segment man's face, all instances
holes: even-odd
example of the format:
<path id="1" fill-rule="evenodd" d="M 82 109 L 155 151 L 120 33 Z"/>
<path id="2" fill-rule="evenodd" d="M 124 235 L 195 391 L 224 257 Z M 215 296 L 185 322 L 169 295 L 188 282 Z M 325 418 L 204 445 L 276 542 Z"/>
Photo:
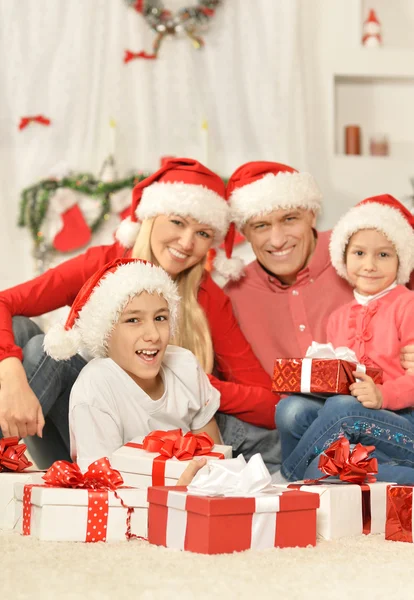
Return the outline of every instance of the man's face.
<path id="1" fill-rule="evenodd" d="M 282 282 L 289 285 L 295 282 L 298 273 L 308 262 L 315 248 L 315 238 L 313 229 L 316 222 L 315 214 L 309 210 L 301 209 L 278 209 L 268 214 L 250 218 L 242 231 L 251 244 L 257 259 L 266 269 L 272 273 Z"/>

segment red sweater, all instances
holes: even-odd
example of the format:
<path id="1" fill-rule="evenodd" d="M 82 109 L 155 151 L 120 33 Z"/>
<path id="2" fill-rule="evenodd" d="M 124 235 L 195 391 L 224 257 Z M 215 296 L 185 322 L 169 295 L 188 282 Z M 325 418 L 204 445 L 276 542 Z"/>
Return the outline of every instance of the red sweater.
<path id="1" fill-rule="evenodd" d="M 258 426 L 274 428 L 274 419 L 275 405 L 279 398 L 271 393 L 271 381 L 250 348 L 235 319 L 230 301 L 221 288 L 215 284 L 207 272 L 199 288 L 198 299 L 206 314 L 210 327 L 215 355 L 216 368 L 224 382 L 210 375 L 211 382 L 221 393 L 220 410 Z M 70 306 L 84 283 L 93 273 L 112 260 L 131 253 L 116 242 L 114 245 L 92 247 L 83 254 L 65 262 L 37 277 L 27 282 L 8 289 L 0 293 L 0 361 L 8 357 L 17 357 L 22 360 L 22 350 L 15 344 L 12 329 L 12 317 L 17 315 L 29 317 L 39 316 L 66 305 Z"/>

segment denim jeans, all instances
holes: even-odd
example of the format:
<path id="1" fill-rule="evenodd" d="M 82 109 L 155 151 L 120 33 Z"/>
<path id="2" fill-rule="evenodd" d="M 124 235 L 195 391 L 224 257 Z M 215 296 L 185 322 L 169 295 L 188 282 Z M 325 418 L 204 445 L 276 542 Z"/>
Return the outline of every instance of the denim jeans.
<path id="1" fill-rule="evenodd" d="M 377 457 L 380 466 L 378 480 L 406 482 L 414 480 L 414 410 L 406 409 L 396 412 L 364 408 L 353 396 L 332 396 L 323 401 L 299 396 L 291 396 L 282 400 L 277 406 L 276 421 L 280 430 L 282 444 L 287 441 L 286 451 L 291 453 L 282 460 L 282 474 L 291 481 L 302 479 L 310 473 L 315 471 L 316 463 L 307 471 L 309 465 L 332 443 L 342 436 L 347 437 L 354 444 L 374 445 L 376 449 L 373 455 Z"/>
<path id="2" fill-rule="evenodd" d="M 43 348 L 44 335 L 40 328 L 32 321 L 25 317 L 13 317 L 13 330 L 16 344 L 23 349 L 23 364 L 29 384 L 31 388 L 39 400 L 45 417 L 45 426 L 43 430 L 43 437 L 32 436 L 25 439 L 30 453 L 39 468 L 46 469 L 56 460 L 70 460 L 69 425 L 68 421 L 69 409 L 69 397 L 72 386 L 86 362 L 83 358 L 77 355 L 66 361 L 56 361 L 47 355 Z"/>
<path id="3" fill-rule="evenodd" d="M 225 445 L 229 445 L 233 447 L 233 452 L 235 457 L 242 453 L 247 461 L 256 453 L 261 453 L 264 461 L 270 473 L 280 470 L 281 460 L 281 455 L 279 433 L 276 429 L 270 430 L 253 425 L 243 421 L 231 415 L 218 412 L 215 416 Z"/>

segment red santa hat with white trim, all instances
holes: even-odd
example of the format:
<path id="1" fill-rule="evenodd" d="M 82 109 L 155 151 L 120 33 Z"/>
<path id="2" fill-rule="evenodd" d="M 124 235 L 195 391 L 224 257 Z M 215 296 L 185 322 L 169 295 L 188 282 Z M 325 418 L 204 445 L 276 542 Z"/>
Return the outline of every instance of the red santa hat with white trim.
<path id="1" fill-rule="evenodd" d="M 124 308 L 132 298 L 144 291 L 163 296 L 167 302 L 170 313 L 171 329 L 173 334 L 177 323 L 179 298 L 177 286 L 163 269 L 147 261 L 136 259 L 121 258 L 108 263 L 87 280 L 75 298 L 65 324 L 55 324 L 45 335 L 44 348 L 48 355 L 57 360 L 66 360 L 81 350 L 86 350 L 94 357 L 105 357 L 107 353 L 107 343 L 111 332 Z"/>
<path id="2" fill-rule="evenodd" d="M 342 216 L 332 231 L 330 243 L 330 254 L 332 264 L 340 276 L 348 280 L 345 257 L 346 248 L 353 234 L 363 229 L 374 229 L 380 231 L 395 247 L 399 261 L 397 276 L 397 283 L 404 284 L 409 281 L 411 272 L 414 267 L 414 217 L 409 210 L 405 207 L 395 198 L 388 194 L 366 198 Z"/>
<path id="3" fill-rule="evenodd" d="M 136 240 L 142 221 L 163 214 L 169 215 L 174 214 L 184 217 L 189 216 L 204 224 L 213 228 L 215 232 L 215 245 L 219 246 L 224 239 L 226 248 L 229 242 L 226 238 L 227 233 L 230 240 L 234 237 L 234 231 L 229 227 L 230 221 L 230 213 L 225 192 L 225 184 L 219 176 L 194 159 L 180 158 L 171 158 L 165 162 L 158 171 L 137 184 L 134 188 L 132 194 L 131 215 L 121 223 L 116 233 L 116 239 L 125 247 L 132 247 Z M 215 263 L 217 270 L 227 277 L 237 279 L 240 275 L 243 267 L 242 262 L 238 259 L 227 260 L 222 250 L 219 249 Z"/>

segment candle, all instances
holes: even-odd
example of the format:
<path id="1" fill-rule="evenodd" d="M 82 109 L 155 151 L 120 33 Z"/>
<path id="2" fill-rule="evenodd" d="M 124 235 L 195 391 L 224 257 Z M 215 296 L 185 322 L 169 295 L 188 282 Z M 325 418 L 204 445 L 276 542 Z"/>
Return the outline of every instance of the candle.
<path id="1" fill-rule="evenodd" d="M 205 118 L 202 122 L 201 130 L 202 134 L 202 161 L 205 166 L 208 166 L 209 162 L 209 146 L 208 127 L 208 123 L 206 119 Z"/>

